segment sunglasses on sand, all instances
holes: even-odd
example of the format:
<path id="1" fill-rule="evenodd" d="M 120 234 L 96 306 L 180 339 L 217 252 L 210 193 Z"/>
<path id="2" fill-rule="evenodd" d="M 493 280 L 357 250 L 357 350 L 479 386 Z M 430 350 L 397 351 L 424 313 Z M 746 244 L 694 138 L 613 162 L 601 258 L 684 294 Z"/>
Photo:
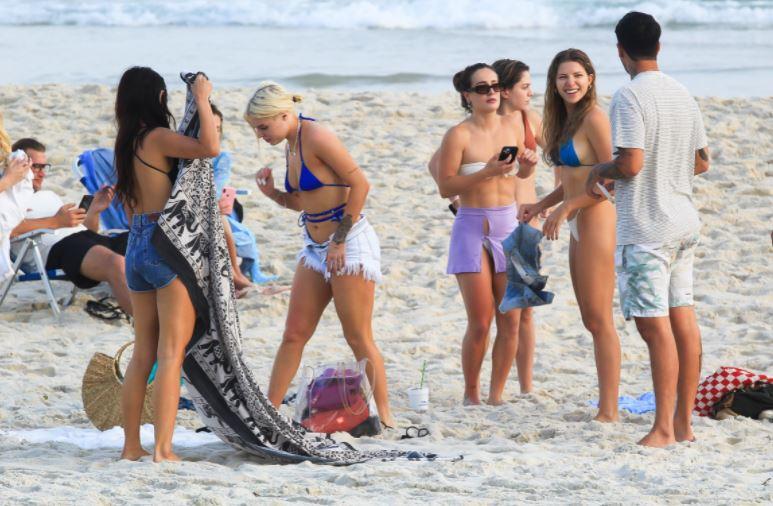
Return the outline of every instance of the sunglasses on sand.
<path id="1" fill-rule="evenodd" d="M 467 91 L 472 92 L 481 95 L 488 95 L 490 91 L 497 93 L 499 93 L 501 88 L 499 82 L 494 84 L 479 84 L 472 87 Z"/>

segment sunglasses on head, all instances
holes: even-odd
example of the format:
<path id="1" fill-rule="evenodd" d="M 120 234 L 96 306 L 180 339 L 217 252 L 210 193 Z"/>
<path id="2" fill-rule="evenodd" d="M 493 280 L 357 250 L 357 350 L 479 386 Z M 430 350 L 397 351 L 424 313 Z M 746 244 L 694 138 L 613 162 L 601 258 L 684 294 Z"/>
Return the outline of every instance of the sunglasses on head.
<path id="1" fill-rule="evenodd" d="M 48 170 L 51 168 L 51 164 L 47 163 L 43 164 L 39 163 L 35 163 L 31 164 L 32 169 L 37 170 Z"/>
<path id="2" fill-rule="evenodd" d="M 499 82 L 494 84 L 479 84 L 471 87 L 468 91 L 473 92 L 477 94 L 483 95 L 487 95 L 491 91 L 498 93 L 500 92 L 500 86 Z"/>

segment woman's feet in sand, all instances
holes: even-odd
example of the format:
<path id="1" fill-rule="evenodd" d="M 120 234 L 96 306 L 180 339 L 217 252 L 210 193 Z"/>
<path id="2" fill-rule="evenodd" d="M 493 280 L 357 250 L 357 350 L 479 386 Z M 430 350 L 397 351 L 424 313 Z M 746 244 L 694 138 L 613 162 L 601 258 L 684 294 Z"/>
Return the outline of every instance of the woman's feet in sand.
<path id="1" fill-rule="evenodd" d="M 619 421 L 619 416 L 616 412 L 614 415 L 599 412 L 594 418 L 593 420 L 603 423 L 615 423 Z"/>
<path id="2" fill-rule="evenodd" d="M 674 434 L 676 442 L 694 442 L 696 439 L 692 429 L 692 427 L 689 423 L 685 425 L 678 423 L 675 419 L 674 426 Z"/>
<path id="3" fill-rule="evenodd" d="M 477 396 L 468 396 L 466 394 L 463 400 L 463 406 L 471 406 L 480 405 L 481 401 L 479 397 Z"/>
<path id="4" fill-rule="evenodd" d="M 121 454 L 120 459 L 123 460 L 136 461 L 146 456 L 152 455 L 141 447 L 135 448 L 128 448 L 124 447 Z"/>
<path id="5" fill-rule="evenodd" d="M 657 448 L 664 448 L 674 444 L 677 442 L 673 433 L 669 433 L 658 429 L 652 429 L 647 435 L 638 442 L 639 445 Z"/>
<path id="6" fill-rule="evenodd" d="M 488 401 L 487 399 L 487 404 L 493 406 L 499 406 L 504 404 L 505 402 L 501 397 L 497 398 L 489 397 Z"/>
<path id="7" fill-rule="evenodd" d="M 155 463 L 166 462 L 166 461 L 173 462 L 177 462 L 183 460 L 172 451 L 168 450 L 162 451 L 161 449 L 157 448 L 154 451 L 153 460 Z"/>

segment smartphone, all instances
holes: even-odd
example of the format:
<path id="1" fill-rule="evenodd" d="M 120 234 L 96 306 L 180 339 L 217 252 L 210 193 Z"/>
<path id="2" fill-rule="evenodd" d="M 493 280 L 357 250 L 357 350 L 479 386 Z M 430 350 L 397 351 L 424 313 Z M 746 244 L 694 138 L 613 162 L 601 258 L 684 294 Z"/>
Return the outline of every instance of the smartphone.
<path id="1" fill-rule="evenodd" d="M 504 146 L 501 151 L 497 160 L 501 161 L 508 160 L 508 164 L 514 162 L 518 152 L 518 146 Z"/>
<path id="2" fill-rule="evenodd" d="M 87 212 L 93 200 L 93 195 L 87 194 L 82 196 L 82 198 L 78 206 L 78 208 L 82 209 Z"/>
<path id="3" fill-rule="evenodd" d="M 225 206 L 232 206 L 234 202 L 236 195 L 236 189 L 233 187 L 224 187 L 223 190 L 221 200 Z"/>

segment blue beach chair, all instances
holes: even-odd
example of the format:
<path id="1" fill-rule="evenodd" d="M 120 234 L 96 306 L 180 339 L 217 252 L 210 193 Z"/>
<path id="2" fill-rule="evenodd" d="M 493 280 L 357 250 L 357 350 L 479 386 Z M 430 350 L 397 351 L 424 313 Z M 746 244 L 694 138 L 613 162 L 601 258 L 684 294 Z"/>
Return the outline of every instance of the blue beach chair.
<path id="1" fill-rule="evenodd" d="M 94 194 L 104 185 L 115 185 L 117 180 L 113 166 L 114 154 L 112 150 L 104 148 L 85 151 L 74 160 L 72 167 L 73 174 L 90 194 Z M 101 213 L 100 218 L 101 228 L 105 230 L 129 230 L 128 220 L 122 205 L 117 199 L 113 199 L 109 207 Z"/>

